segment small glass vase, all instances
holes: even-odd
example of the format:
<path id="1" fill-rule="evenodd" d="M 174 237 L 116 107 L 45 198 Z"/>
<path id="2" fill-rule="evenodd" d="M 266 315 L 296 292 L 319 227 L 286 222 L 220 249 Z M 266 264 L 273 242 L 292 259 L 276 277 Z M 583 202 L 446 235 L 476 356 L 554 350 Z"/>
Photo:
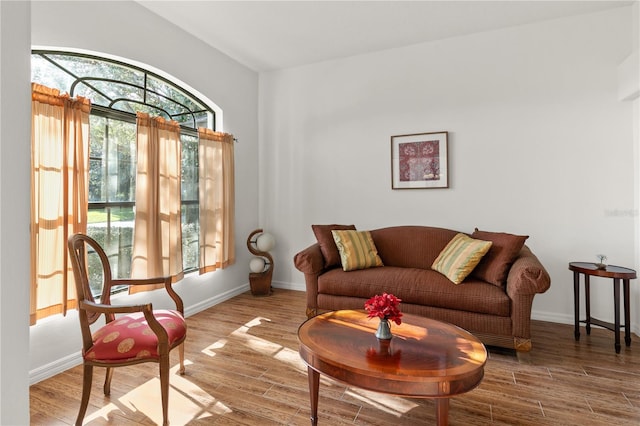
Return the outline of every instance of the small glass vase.
<path id="1" fill-rule="evenodd" d="M 389 320 L 385 318 L 381 318 L 377 329 L 375 335 L 378 339 L 383 340 L 388 340 L 392 338 L 392 336 L 390 328 Z"/>

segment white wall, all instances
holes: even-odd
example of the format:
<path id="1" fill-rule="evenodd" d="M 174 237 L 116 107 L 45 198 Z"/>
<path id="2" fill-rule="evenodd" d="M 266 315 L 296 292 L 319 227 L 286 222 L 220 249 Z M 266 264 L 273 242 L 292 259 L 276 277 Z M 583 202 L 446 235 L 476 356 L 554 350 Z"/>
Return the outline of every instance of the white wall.
<path id="1" fill-rule="evenodd" d="M 572 275 L 568 269 L 569 261 L 595 261 L 597 253 L 606 253 L 611 264 L 635 267 L 637 255 L 634 251 L 634 205 L 633 110 L 631 102 L 620 102 L 617 97 L 617 67 L 632 50 L 631 6 L 603 12 L 477 34 L 262 74 L 260 78 L 260 189 L 266 196 L 260 200 L 260 223 L 277 236 L 275 280 L 282 286 L 303 286 L 303 275 L 293 267 L 293 254 L 315 241 L 310 226 L 315 223 L 353 223 L 360 229 L 409 224 L 441 226 L 471 233 L 474 228 L 530 235 L 528 243 L 553 277 L 550 291 L 534 299 L 535 318 L 571 323 L 573 319 Z M 390 135 L 439 131 L 449 131 L 450 189 L 390 190 Z M 592 315 L 609 321 L 613 316 L 611 283 L 593 288 Z M 632 309 L 639 310 L 636 296 Z"/>
<path id="2" fill-rule="evenodd" d="M 68 47 L 105 53 L 134 60 L 162 70 L 192 87 L 217 104 L 224 112 L 224 130 L 235 135 L 240 142 L 236 145 L 236 264 L 231 267 L 201 276 L 188 276 L 175 286 L 185 303 L 185 313 L 189 315 L 248 289 L 248 264 L 250 256 L 245 247 L 246 235 L 258 226 L 257 201 L 258 75 L 133 2 L 33 2 L 31 44 L 38 46 Z M 81 342 L 76 312 L 72 311 L 65 318 L 58 316 L 43 321 L 31 328 L 30 373 L 32 383 L 78 363 Z M 28 198 L 28 179 L 17 192 Z M 156 300 L 157 306 L 169 306 L 166 298 Z M 29 237 L 26 230 L 22 238 Z"/>
<path id="3" fill-rule="evenodd" d="M 28 284 L 29 268 L 29 212 L 30 108 L 29 59 L 24 53 L 29 50 L 29 2 L 0 2 L 0 236 L 0 425 L 28 425 L 29 414 L 28 367 L 29 336 L 28 331 L 29 318 L 28 314 L 29 298 Z"/>

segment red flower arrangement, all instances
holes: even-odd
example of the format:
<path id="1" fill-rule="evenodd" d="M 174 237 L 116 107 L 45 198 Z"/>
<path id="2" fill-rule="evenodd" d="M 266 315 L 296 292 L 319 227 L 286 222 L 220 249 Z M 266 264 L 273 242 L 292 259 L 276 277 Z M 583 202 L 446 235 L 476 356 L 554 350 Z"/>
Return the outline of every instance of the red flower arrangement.
<path id="1" fill-rule="evenodd" d="M 372 318 L 376 317 L 393 321 L 399 326 L 402 322 L 401 318 L 402 314 L 399 308 L 399 304 L 401 300 L 392 294 L 384 293 L 383 294 L 374 296 L 367 301 L 364 306 L 365 309 L 368 313 L 368 318 Z"/>

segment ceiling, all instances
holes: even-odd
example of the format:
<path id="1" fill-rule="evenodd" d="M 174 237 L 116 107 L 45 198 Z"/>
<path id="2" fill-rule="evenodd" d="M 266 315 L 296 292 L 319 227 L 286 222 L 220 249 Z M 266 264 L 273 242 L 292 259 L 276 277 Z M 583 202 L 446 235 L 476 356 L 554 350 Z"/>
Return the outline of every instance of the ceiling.
<path id="1" fill-rule="evenodd" d="M 258 72 L 291 67 L 474 33 L 569 16 L 590 13 L 612 8 L 630 5 L 634 1 L 482 1 L 208 1 L 177 0 L 169 1 L 137 0 L 140 4 L 241 63 Z"/>

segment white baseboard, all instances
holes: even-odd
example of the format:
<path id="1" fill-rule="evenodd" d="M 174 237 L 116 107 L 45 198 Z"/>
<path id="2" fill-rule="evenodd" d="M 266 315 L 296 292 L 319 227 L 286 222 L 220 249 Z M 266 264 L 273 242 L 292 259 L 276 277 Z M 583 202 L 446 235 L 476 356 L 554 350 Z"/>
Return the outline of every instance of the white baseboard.
<path id="1" fill-rule="evenodd" d="M 208 299 L 200 301 L 200 302 L 190 306 L 185 310 L 185 317 L 189 317 L 195 314 L 205 310 L 209 308 L 232 298 L 249 290 L 249 282 L 241 286 L 236 288 L 220 294 Z"/>
<path id="2" fill-rule="evenodd" d="M 32 385 L 46 379 L 82 364 L 82 359 L 81 350 L 75 353 L 62 358 L 43 366 L 34 369 L 29 372 L 29 383 Z"/>
<path id="3" fill-rule="evenodd" d="M 574 325 L 575 319 L 573 313 L 569 314 L 561 314 L 548 312 L 536 311 L 532 311 L 532 319 L 537 320 L 563 324 L 567 324 Z M 630 328 L 631 332 L 640 337 L 640 325 L 631 323 Z M 621 318 L 621 322 L 623 322 L 625 318 Z"/>
<path id="4" fill-rule="evenodd" d="M 306 292 L 306 288 L 304 284 L 290 283 L 275 281 L 273 282 L 272 283 L 272 287 L 277 288 L 289 290 L 300 291 Z"/>
<path id="5" fill-rule="evenodd" d="M 552 312 L 538 311 L 533 310 L 531 316 L 531 318 L 534 320 L 544 321 L 556 323 L 567 324 L 574 324 L 574 317 L 572 313 L 571 315 L 565 314 L 560 314 Z"/>

